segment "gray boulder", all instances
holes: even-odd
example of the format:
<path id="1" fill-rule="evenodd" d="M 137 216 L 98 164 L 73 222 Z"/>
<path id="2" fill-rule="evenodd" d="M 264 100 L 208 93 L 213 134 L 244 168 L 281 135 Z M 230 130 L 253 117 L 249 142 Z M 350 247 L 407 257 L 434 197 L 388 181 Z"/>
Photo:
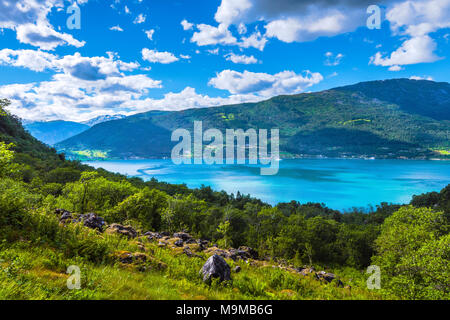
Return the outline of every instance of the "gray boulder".
<path id="1" fill-rule="evenodd" d="M 89 214 L 84 214 L 80 215 L 78 219 L 75 220 L 75 222 L 81 222 L 86 227 L 97 230 L 100 232 L 103 232 L 103 227 L 105 224 L 105 222 L 103 218 L 98 216 L 94 213 L 87 213 Z"/>
<path id="2" fill-rule="evenodd" d="M 218 278 L 221 282 L 231 280 L 231 268 L 221 256 L 215 254 L 210 257 L 205 263 L 201 271 L 201 275 L 203 276 L 203 281 L 209 283 L 212 278 Z"/>

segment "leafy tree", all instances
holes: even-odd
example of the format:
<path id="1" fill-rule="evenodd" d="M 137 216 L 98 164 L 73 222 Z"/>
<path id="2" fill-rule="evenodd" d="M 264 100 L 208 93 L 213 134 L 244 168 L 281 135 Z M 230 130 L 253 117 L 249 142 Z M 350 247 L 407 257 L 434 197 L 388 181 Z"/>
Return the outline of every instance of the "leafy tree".
<path id="1" fill-rule="evenodd" d="M 10 149 L 15 145 L 11 144 L 8 144 L 8 145 L 1 141 L 0 142 L 0 178 L 2 177 L 9 176 L 15 172 L 16 168 L 16 167 L 12 162 L 12 161 L 14 157 L 14 152 Z"/>
<path id="2" fill-rule="evenodd" d="M 380 266 L 382 273 L 382 284 L 385 289 L 401 297 L 409 299 L 446 299 L 450 298 L 449 237 L 450 226 L 443 213 L 427 208 L 416 208 L 409 206 L 401 209 L 385 220 L 381 233 L 375 242 L 378 255 L 373 258 L 373 263 Z"/>
<path id="3" fill-rule="evenodd" d="M 160 190 L 144 188 L 144 189 L 130 196 L 120 203 L 114 208 L 111 211 L 107 216 L 111 222 L 123 222 L 129 220 L 138 221 L 144 229 L 159 230 L 161 226 L 161 216 L 163 211 L 167 206 L 168 196 Z"/>
<path id="4" fill-rule="evenodd" d="M 228 248 L 230 243 L 231 243 L 231 226 L 229 221 L 228 220 L 219 224 L 218 229 L 217 227 L 217 232 L 222 235 L 222 239 L 219 240 L 219 245 L 224 246 L 222 247 Z"/>

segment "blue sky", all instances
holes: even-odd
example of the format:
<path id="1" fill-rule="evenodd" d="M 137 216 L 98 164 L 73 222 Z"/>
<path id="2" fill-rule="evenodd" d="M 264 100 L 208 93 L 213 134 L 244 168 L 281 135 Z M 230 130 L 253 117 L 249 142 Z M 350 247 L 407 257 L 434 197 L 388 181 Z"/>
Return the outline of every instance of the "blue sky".
<path id="1" fill-rule="evenodd" d="M 419 78 L 449 82 L 450 66 L 448 56 L 450 45 L 450 0 L 388 0 L 383 2 L 347 0 L 332 1 L 322 0 L 180 0 L 176 1 L 158 0 L 1 0 L 0 5 L 0 96 L 12 100 L 11 112 L 28 120 L 48 120 L 61 119 L 79 121 L 106 114 L 130 114 L 152 110 L 176 110 L 262 100 L 278 95 L 322 90 L 362 81 L 395 78 Z M 370 15 L 366 11 L 370 4 L 378 4 L 381 10 L 381 29 L 369 29 L 366 22 Z M 71 15 L 66 11 L 75 2 L 79 9 L 81 29 L 69 29 L 66 22 Z"/>

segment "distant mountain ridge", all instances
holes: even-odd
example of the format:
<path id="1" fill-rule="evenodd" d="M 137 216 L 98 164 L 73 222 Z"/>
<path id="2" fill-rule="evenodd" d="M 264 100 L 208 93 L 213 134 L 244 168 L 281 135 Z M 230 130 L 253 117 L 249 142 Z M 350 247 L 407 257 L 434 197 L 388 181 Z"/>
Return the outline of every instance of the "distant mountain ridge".
<path id="1" fill-rule="evenodd" d="M 31 121 L 22 121 L 24 128 L 29 131 L 32 136 L 45 143 L 51 146 L 87 130 L 94 125 L 104 122 L 125 118 L 124 115 L 104 115 L 82 122 L 77 122 L 60 120 L 52 121 L 39 121 L 35 122 Z"/>
<path id="2" fill-rule="evenodd" d="M 85 124 L 89 126 L 89 127 L 93 127 L 94 125 L 108 121 L 117 120 L 125 118 L 126 116 L 121 114 L 118 114 L 114 115 L 105 115 L 99 116 L 89 120 L 81 122 L 83 124 Z"/>
<path id="3" fill-rule="evenodd" d="M 153 111 L 134 115 L 123 119 L 101 123 L 80 134 L 57 144 L 56 148 L 70 157 L 91 157 L 96 154 L 106 158 L 152 158 L 169 156 L 175 143 L 170 141 L 171 132 L 178 128 L 193 129 L 193 120 L 203 121 L 203 129 L 216 128 L 223 131 L 228 128 L 280 129 L 280 149 L 282 157 L 365 157 L 388 158 L 444 158 L 450 156 L 450 84 L 429 81 L 402 79 L 364 82 L 353 85 L 313 93 L 279 96 L 260 102 L 217 107 L 192 109 L 174 112 Z"/>
<path id="4" fill-rule="evenodd" d="M 57 121 L 41 122 L 34 122 L 28 123 L 23 125 L 26 130 L 34 137 L 43 142 L 49 145 L 53 145 L 64 140 L 76 135 L 90 128 L 88 125 L 83 124 L 75 122 L 58 120 Z"/>

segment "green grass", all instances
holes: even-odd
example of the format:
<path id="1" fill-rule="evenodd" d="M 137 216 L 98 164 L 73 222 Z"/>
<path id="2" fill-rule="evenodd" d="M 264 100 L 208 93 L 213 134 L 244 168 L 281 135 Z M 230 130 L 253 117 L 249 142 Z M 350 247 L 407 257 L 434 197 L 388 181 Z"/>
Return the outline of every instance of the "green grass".
<path id="1" fill-rule="evenodd" d="M 344 283 L 353 285 L 351 289 L 341 288 L 332 283 L 328 284 L 278 268 L 271 262 L 256 261 L 249 264 L 242 261 L 227 261 L 232 268 L 238 264 L 243 270 L 239 273 L 232 273 L 232 281 L 225 283 L 214 282 L 210 285 L 203 283 L 199 271 L 205 261 L 199 258 L 190 258 L 175 250 L 158 247 L 156 243 L 140 240 L 144 246 L 139 249 L 137 240 L 130 241 L 115 235 L 101 235 L 78 225 L 57 226 L 57 219 L 42 212 L 32 212 L 25 223 L 25 229 L 12 231 L 7 234 L 9 238 L 2 241 L 0 247 L 0 299 L 63 300 L 70 299 L 124 299 L 128 300 L 163 299 L 199 300 L 206 299 L 242 299 L 246 300 L 275 299 L 380 299 L 384 296 L 364 288 L 364 274 L 354 269 L 341 270 L 341 278 Z M 112 258 L 120 250 L 127 250 L 131 252 L 143 251 L 155 261 L 161 262 L 167 268 L 156 268 L 155 264 L 149 263 L 145 272 L 137 264 L 125 265 Z M 77 265 L 81 270 L 81 290 L 69 290 L 66 284 L 69 277 L 65 270 L 71 265 Z M 31 222 L 34 227 L 33 233 L 27 230 Z M 208 258 L 204 253 L 200 253 L 204 258 Z M 346 272 L 352 279 L 345 277 Z"/>

